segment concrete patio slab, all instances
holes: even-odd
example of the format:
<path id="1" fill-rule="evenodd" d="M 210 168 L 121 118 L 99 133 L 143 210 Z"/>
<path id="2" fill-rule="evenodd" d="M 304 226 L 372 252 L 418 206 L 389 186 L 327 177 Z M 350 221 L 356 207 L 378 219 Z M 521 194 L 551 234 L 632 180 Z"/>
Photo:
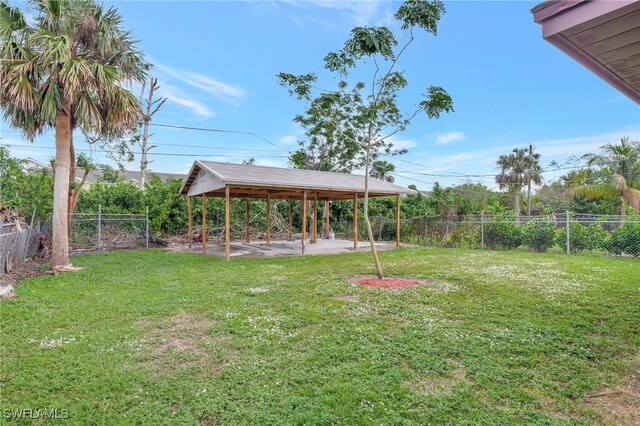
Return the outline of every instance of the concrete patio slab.
<path id="1" fill-rule="evenodd" d="M 294 241 L 282 240 L 273 240 L 271 246 L 267 246 L 265 241 L 253 241 L 249 243 L 239 241 L 231 242 L 230 246 L 231 250 L 231 257 L 254 257 L 277 256 L 297 256 L 301 255 L 301 240 Z M 339 240 L 319 239 L 316 244 L 306 243 L 306 255 L 316 255 L 345 253 L 354 251 L 352 240 Z M 218 243 L 215 240 L 207 242 L 207 246 L 206 255 L 224 257 L 225 255 L 225 247 L 224 243 Z M 169 244 L 168 249 L 174 251 L 181 252 L 202 253 L 201 243 L 194 243 L 190 249 L 187 244 Z M 379 250 L 385 250 L 392 249 L 396 247 L 394 242 L 376 242 L 376 248 Z M 369 251 L 370 249 L 368 241 L 360 241 L 358 245 L 358 251 Z"/>

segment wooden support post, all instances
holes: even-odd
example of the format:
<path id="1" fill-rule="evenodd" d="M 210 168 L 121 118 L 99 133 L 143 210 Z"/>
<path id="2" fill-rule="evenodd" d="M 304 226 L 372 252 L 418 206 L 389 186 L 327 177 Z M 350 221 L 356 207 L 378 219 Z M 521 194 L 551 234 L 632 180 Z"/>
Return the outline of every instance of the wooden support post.
<path id="1" fill-rule="evenodd" d="M 306 222 L 307 214 L 307 191 L 303 191 L 303 202 L 302 223 L 302 254 L 305 254 L 305 249 L 306 249 L 305 245 L 306 233 L 307 220 Z"/>
<path id="2" fill-rule="evenodd" d="M 326 202 L 325 200 L 325 206 L 324 208 L 326 212 L 326 214 L 323 220 L 323 237 L 328 239 L 329 238 L 330 238 L 331 229 L 330 224 L 330 209 L 331 203 L 328 199 Z M 324 222 L 326 219 L 326 223 Z"/>
<path id="3" fill-rule="evenodd" d="M 267 194 L 266 219 L 266 244 L 267 246 L 271 246 L 271 197 L 270 193 Z"/>
<path id="4" fill-rule="evenodd" d="M 246 243 L 250 243 L 250 200 L 248 197 L 246 200 Z"/>
<path id="5" fill-rule="evenodd" d="M 230 259 L 230 186 L 226 184 L 225 191 L 225 259 L 228 260 Z"/>
<path id="6" fill-rule="evenodd" d="M 313 243 L 315 244 L 317 243 L 317 239 L 318 219 L 318 214 L 317 203 L 318 205 L 317 196 L 317 192 L 314 196 L 313 209 L 313 216 L 314 220 L 313 225 L 314 225 L 313 232 Z"/>
<path id="7" fill-rule="evenodd" d="M 192 210 L 192 198 L 188 196 L 187 195 L 188 207 L 188 245 L 190 249 L 192 246 L 193 223 Z"/>
<path id="8" fill-rule="evenodd" d="M 396 247 L 400 247 L 400 196 L 399 193 L 396 197 Z"/>
<path id="9" fill-rule="evenodd" d="M 293 239 L 293 222 L 292 218 L 293 208 L 293 202 L 290 198 L 289 203 L 289 241 L 292 241 Z"/>
<path id="10" fill-rule="evenodd" d="M 206 195 L 203 194 L 202 199 L 202 253 L 206 255 L 207 228 L 207 210 L 206 203 L 207 205 Z"/>
<path id="11" fill-rule="evenodd" d="M 354 213 L 353 230 L 353 234 L 354 250 L 357 250 L 358 246 L 358 200 L 357 193 L 356 193 L 353 200 L 354 204 Z"/>

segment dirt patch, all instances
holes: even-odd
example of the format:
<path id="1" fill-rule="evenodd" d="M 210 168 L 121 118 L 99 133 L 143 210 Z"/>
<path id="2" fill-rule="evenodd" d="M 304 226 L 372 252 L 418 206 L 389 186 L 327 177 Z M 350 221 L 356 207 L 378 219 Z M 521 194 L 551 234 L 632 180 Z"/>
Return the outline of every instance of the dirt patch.
<path id="1" fill-rule="evenodd" d="M 213 323 L 211 320 L 191 314 L 181 313 L 168 318 L 168 325 L 164 326 L 156 324 L 150 327 L 147 320 L 136 321 L 136 325 L 146 328 L 148 333 L 157 344 L 153 347 L 152 352 L 155 355 L 161 354 L 173 347 L 181 352 L 203 354 L 203 349 L 199 343 L 208 340 L 209 336 L 208 329 Z"/>
<path id="2" fill-rule="evenodd" d="M 621 387 L 614 389 L 603 389 L 585 398 L 585 405 L 593 409 L 601 415 L 603 424 L 630 425 L 636 425 L 640 424 L 640 357 L 635 361 L 635 370 L 629 382 Z"/>
<path id="3" fill-rule="evenodd" d="M 141 319 L 135 322 L 135 326 L 143 332 L 144 336 L 140 341 L 148 350 L 142 361 L 154 367 L 154 374 L 163 373 L 173 374 L 177 369 L 188 368 L 195 368 L 203 374 L 216 374 L 237 355 L 230 347 L 228 336 L 212 334 L 209 329 L 215 322 L 203 316 L 183 312 L 158 322 L 147 319 Z"/>
<path id="4" fill-rule="evenodd" d="M 16 296 L 13 290 L 19 282 L 28 278 L 35 277 L 47 274 L 49 272 L 40 266 L 44 263 L 42 260 L 32 260 L 28 262 L 14 266 L 13 271 L 7 274 L 0 275 L 0 288 L 4 289 L 0 292 L 5 296 L 0 296 L 0 300 L 9 299 Z"/>
<path id="5" fill-rule="evenodd" d="M 394 277 L 390 276 L 380 279 L 376 276 L 370 275 L 372 276 L 357 276 L 350 279 L 350 282 L 357 285 L 379 288 L 397 288 L 416 287 L 427 283 L 423 280 L 412 278 Z"/>
<path id="6" fill-rule="evenodd" d="M 449 360 L 455 367 L 447 376 L 430 375 L 417 381 L 405 380 L 404 384 L 409 387 L 422 393 L 430 395 L 447 394 L 451 394 L 454 388 L 462 384 L 472 384 L 471 380 L 467 377 L 467 370 L 463 364 L 456 360 Z"/>
<path id="7" fill-rule="evenodd" d="M 360 301 L 360 300 L 358 295 L 340 294 L 336 294 L 338 295 L 331 296 L 330 299 L 335 300 L 346 302 L 356 303 Z"/>

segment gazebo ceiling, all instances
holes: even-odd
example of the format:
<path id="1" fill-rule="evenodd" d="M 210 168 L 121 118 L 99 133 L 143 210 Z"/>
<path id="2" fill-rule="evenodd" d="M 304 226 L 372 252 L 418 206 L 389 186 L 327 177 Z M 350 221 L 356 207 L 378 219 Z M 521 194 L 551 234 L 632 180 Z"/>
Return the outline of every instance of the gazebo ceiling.
<path id="1" fill-rule="evenodd" d="M 330 200 L 351 199 L 357 194 L 364 194 L 364 176 L 341 173 L 235 164 L 218 162 L 196 161 L 185 179 L 180 192 L 184 195 L 193 196 L 205 195 L 213 197 L 224 197 L 227 184 L 230 189 L 230 197 L 235 198 L 266 198 L 268 194 L 273 199 L 302 199 L 306 190 L 309 197 L 316 197 L 320 200 Z M 416 191 L 374 178 L 369 178 L 369 196 L 376 197 L 410 194 L 416 194 Z"/>
<path id="2" fill-rule="evenodd" d="M 640 0 L 553 0 L 541 3 L 532 9 L 534 21 L 542 26 L 543 38 L 592 71 L 618 90 L 636 102 L 640 104 Z"/>

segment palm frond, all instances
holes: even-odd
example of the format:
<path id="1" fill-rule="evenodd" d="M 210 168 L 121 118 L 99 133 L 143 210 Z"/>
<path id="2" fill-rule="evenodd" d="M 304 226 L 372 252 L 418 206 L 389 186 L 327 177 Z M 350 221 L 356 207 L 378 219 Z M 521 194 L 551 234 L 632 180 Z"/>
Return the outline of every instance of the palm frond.
<path id="1" fill-rule="evenodd" d="M 597 199 L 605 198 L 610 196 L 614 196 L 618 194 L 617 190 L 609 183 L 602 184 L 585 185 L 577 187 L 571 188 L 566 192 L 570 195 L 581 195 L 588 199 L 594 200 Z"/>
<path id="2" fill-rule="evenodd" d="M 617 174 L 613 174 L 611 177 L 612 184 L 613 186 L 618 192 L 623 193 L 627 188 L 627 182 L 624 176 Z"/>
<path id="3" fill-rule="evenodd" d="M 623 200 L 633 208 L 636 210 L 640 211 L 640 190 L 635 189 L 631 188 L 626 188 L 622 194 Z"/>

